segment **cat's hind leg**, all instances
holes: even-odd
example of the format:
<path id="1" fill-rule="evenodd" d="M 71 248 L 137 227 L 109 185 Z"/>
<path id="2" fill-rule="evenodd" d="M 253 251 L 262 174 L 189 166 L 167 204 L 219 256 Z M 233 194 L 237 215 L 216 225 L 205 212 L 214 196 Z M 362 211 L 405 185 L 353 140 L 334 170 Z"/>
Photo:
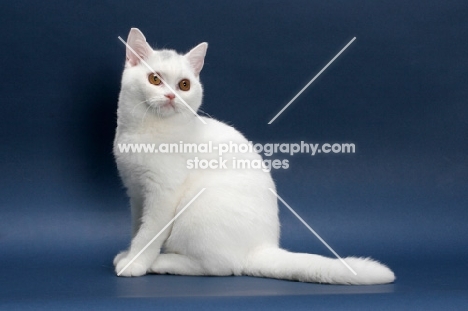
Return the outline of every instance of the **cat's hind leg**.
<path id="1" fill-rule="evenodd" d="M 207 275 L 201 264 L 195 260 L 188 257 L 184 255 L 178 254 L 168 253 L 170 254 L 160 254 L 153 263 L 148 271 L 149 273 L 164 274 L 189 275 L 195 276 L 198 275 Z"/>

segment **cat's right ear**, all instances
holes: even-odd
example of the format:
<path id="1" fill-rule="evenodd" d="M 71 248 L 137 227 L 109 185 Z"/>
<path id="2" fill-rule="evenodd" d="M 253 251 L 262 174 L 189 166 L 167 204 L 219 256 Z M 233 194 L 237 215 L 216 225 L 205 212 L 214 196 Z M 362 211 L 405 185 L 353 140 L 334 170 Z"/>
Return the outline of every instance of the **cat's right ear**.
<path id="1" fill-rule="evenodd" d="M 135 66 L 140 63 L 141 59 L 146 60 L 153 52 L 153 50 L 146 41 L 146 38 L 140 30 L 136 28 L 131 28 L 127 40 L 126 57 L 127 63 L 131 66 Z"/>

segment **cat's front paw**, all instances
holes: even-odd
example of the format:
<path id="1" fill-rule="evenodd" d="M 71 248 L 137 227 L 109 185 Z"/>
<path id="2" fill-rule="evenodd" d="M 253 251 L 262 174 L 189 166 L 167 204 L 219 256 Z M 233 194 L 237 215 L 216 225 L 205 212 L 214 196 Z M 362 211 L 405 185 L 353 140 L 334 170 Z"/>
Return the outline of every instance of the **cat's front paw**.
<path id="1" fill-rule="evenodd" d="M 125 257 L 120 259 L 115 266 L 115 271 L 118 276 L 130 277 L 141 276 L 145 275 L 147 272 L 147 267 L 140 263 L 137 260 L 133 261 L 129 266 L 128 263 L 134 258 L 130 258 L 127 256 Z"/>
<path id="2" fill-rule="evenodd" d="M 113 263 L 114 267 L 116 267 L 119 261 L 124 258 L 128 255 L 128 251 L 123 251 L 121 252 L 115 256 L 114 261 L 113 259 Z"/>

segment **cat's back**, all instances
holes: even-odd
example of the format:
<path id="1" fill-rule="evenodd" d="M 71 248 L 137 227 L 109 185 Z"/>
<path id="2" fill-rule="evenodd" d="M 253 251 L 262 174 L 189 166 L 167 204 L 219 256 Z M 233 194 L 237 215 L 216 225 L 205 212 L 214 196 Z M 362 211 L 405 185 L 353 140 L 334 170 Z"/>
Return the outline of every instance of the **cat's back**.
<path id="1" fill-rule="evenodd" d="M 234 143 L 246 143 L 247 139 L 243 135 L 243 134 L 233 127 L 225 123 L 212 118 L 203 117 L 203 120 L 207 123 L 205 124 L 200 123 L 198 126 L 200 135 L 199 138 L 205 142 L 210 141 L 214 143 L 228 143 L 231 141 Z"/>

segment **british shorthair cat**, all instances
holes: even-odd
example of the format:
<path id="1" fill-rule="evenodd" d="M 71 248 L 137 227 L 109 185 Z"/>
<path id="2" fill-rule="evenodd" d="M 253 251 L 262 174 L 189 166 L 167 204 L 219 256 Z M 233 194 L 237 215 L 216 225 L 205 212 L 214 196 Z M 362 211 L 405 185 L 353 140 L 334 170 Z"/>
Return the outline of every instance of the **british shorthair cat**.
<path id="1" fill-rule="evenodd" d="M 203 90 L 200 77 L 208 44 L 203 42 L 184 55 L 171 50 L 152 50 L 140 30 L 132 28 L 127 40 L 126 59 L 118 105 L 118 122 L 114 144 L 114 154 L 119 172 L 130 199 L 133 237 L 129 248 L 114 258 L 115 272 L 122 276 L 141 276 L 148 273 L 165 274 L 225 276 L 230 275 L 244 275 L 310 282 L 337 284 L 380 284 L 394 282 L 394 273 L 384 265 L 368 258 L 343 258 L 357 274 L 353 274 L 340 260 L 312 254 L 290 252 L 279 247 L 280 228 L 277 199 L 269 189 L 275 190 L 275 185 L 269 172 L 262 169 L 237 169 L 230 167 L 225 168 L 195 169 L 187 167 L 187 161 L 194 159 L 217 160 L 219 156 L 217 152 L 158 153 L 154 152 L 121 152 L 121 144 L 152 144 L 157 145 L 182 142 L 196 145 L 211 142 L 215 145 L 228 142 L 243 144 L 248 143 L 247 139 L 233 127 L 211 118 L 201 117 L 194 114 L 202 104 Z M 229 152 L 223 155 L 223 159 L 263 160 L 256 152 Z M 170 222 L 184 207 L 188 207 L 174 222 Z M 149 246 L 146 245 L 160 233 Z M 169 222 L 168 228 L 160 232 Z"/>

